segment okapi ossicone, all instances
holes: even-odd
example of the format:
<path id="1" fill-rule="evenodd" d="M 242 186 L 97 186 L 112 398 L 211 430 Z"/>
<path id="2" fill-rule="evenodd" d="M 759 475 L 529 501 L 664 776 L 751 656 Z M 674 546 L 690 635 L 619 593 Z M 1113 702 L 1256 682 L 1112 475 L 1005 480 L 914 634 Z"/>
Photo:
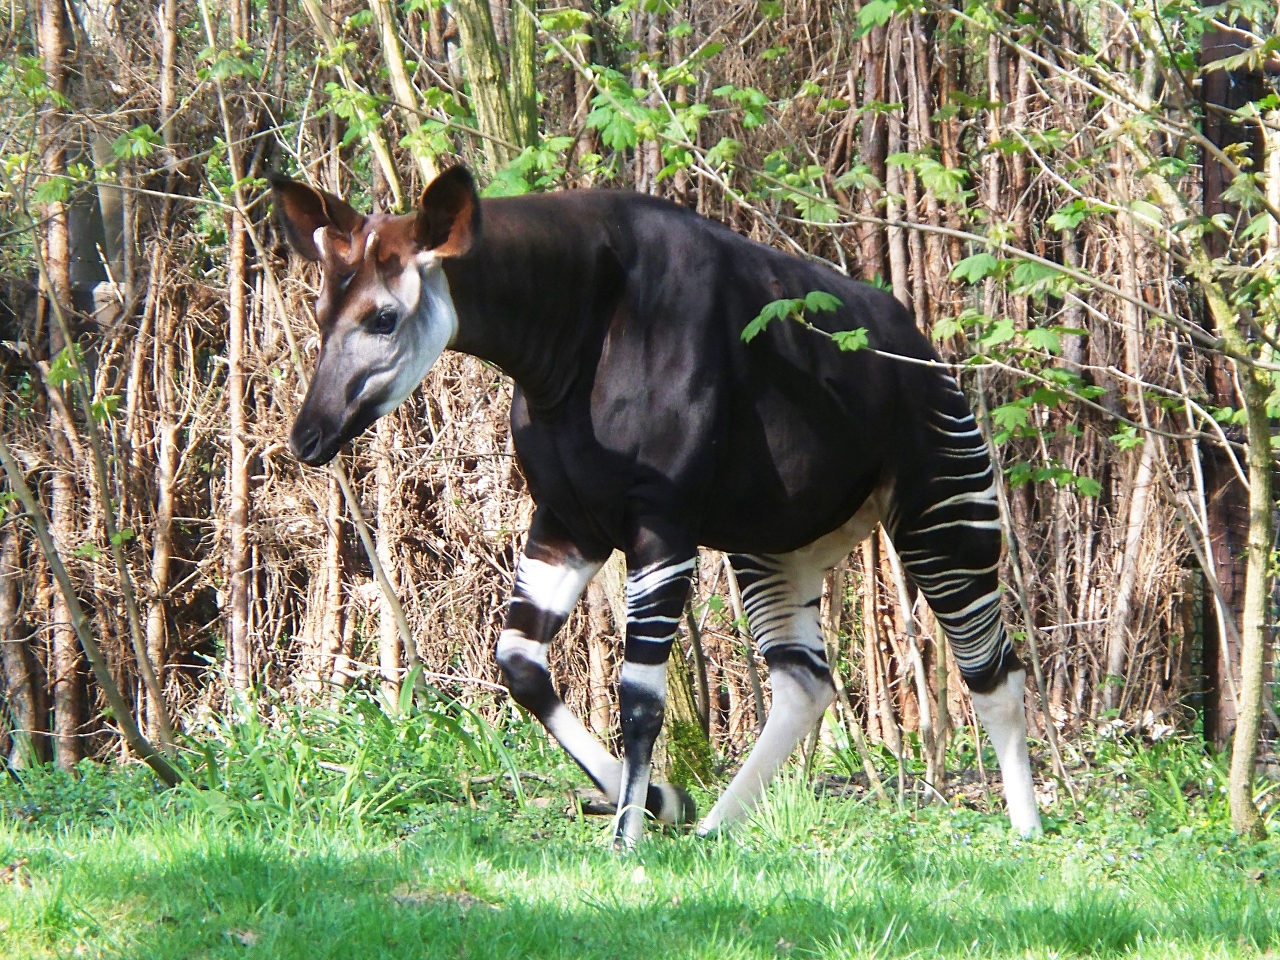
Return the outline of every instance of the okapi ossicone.
<path id="1" fill-rule="evenodd" d="M 835 697 L 817 614 L 823 576 L 881 523 L 942 625 L 999 758 L 1010 821 L 1024 835 L 1041 829 L 1027 753 L 1023 699 L 1025 675 L 1002 625 L 998 567 L 1002 543 L 992 463 L 961 390 L 945 370 L 881 355 L 937 360 L 905 309 L 886 292 L 744 238 L 692 211 L 633 191 L 591 190 L 480 200 L 470 173 L 455 166 L 430 183 L 412 215 L 362 215 L 337 197 L 282 177 L 272 178 L 275 205 L 293 250 L 324 268 L 316 312 L 322 344 L 312 381 L 289 437 L 292 451 L 305 464 L 324 465 L 349 440 L 405 401 L 446 347 L 492 361 L 516 382 L 510 420 L 515 448 L 536 507 L 495 655 L 514 700 L 533 713 L 616 806 L 615 841 L 628 847 L 641 836 L 646 812 L 666 822 L 691 823 L 695 807 L 683 789 L 650 782 L 651 750 L 663 721 L 666 665 L 701 545 L 727 553 L 738 575 L 749 621 L 769 668 L 773 703 L 758 743 L 698 830 L 707 833 L 743 816 Z M 626 555 L 628 616 L 619 694 L 623 756 L 619 761 L 573 716 L 555 692 L 547 667 L 548 646 L 593 575 L 616 547 Z M 740 334 L 766 304 L 818 290 L 835 296 L 843 306 L 812 319 L 825 332 L 865 328 L 873 351 L 842 352 L 827 338 L 796 323 L 775 322 L 746 344 Z"/>

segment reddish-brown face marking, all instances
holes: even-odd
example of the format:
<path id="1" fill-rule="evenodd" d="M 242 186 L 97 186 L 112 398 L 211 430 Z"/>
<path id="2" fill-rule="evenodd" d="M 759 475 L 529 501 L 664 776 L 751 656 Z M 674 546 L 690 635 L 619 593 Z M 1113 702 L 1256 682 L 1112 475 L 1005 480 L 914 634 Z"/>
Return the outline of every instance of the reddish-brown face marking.
<path id="1" fill-rule="evenodd" d="M 322 282 L 316 305 L 316 319 L 323 341 L 340 319 L 359 323 L 379 306 L 378 295 L 380 288 L 394 286 L 404 272 L 414 267 L 418 250 L 413 241 L 414 216 L 374 215 L 363 219 L 360 228 L 350 235 L 340 235 L 331 227 L 321 229 L 317 246 L 321 254 Z"/>

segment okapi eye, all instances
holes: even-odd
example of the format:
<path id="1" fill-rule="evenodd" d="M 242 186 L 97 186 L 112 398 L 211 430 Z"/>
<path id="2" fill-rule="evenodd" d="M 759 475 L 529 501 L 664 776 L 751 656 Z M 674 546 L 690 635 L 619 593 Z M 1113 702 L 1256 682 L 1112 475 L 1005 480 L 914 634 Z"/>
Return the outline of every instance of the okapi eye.
<path id="1" fill-rule="evenodd" d="M 392 310 L 386 309 L 379 312 L 370 323 L 369 328 L 373 333 L 385 335 L 392 333 L 396 326 L 398 319 L 397 314 Z"/>

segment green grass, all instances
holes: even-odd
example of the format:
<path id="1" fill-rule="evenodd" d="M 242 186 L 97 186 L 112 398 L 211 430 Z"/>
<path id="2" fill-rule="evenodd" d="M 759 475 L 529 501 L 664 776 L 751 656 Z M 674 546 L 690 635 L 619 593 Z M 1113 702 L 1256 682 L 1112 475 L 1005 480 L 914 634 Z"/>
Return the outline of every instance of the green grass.
<path id="1" fill-rule="evenodd" d="M 1008 836 L 1003 816 L 936 806 L 901 810 L 816 797 L 795 771 L 776 785 L 753 823 L 712 842 L 669 833 L 653 835 L 629 858 L 610 852 L 608 819 L 567 817 L 563 789 L 576 778 L 532 729 L 518 724 L 503 732 L 521 769 L 540 769 L 551 783 L 525 781 L 528 796 L 549 798 L 522 806 L 501 778 L 481 788 L 448 790 L 442 749 L 429 795 L 367 758 L 352 782 L 352 744 L 345 770 L 309 766 L 289 744 L 301 737 L 325 757 L 341 755 L 345 739 L 402 738 L 405 729 L 439 740 L 478 732 L 381 721 L 359 712 L 353 726 L 334 719 L 303 727 L 221 728 L 225 737 L 195 779 L 214 783 L 223 800 L 212 804 L 194 788 L 161 795 L 144 771 L 37 772 L 0 788 L 0 865 L 26 860 L 16 879 L 0 885 L 0 957 L 274 958 L 489 957 L 1070 957 L 1074 956 L 1227 957 L 1274 954 L 1280 946 L 1280 847 L 1271 841 L 1252 846 L 1231 838 L 1217 785 L 1218 767 L 1185 743 L 1152 749 L 1096 744 L 1081 808 L 1056 810 L 1049 837 L 1029 843 Z M 502 772 L 501 740 L 490 736 L 489 773 Z M 400 754 L 392 766 L 413 767 L 412 759 Z M 480 775 L 484 751 L 468 761 Z M 411 799 L 386 805 L 392 792 Z M 348 800 L 332 800 L 345 782 Z"/>

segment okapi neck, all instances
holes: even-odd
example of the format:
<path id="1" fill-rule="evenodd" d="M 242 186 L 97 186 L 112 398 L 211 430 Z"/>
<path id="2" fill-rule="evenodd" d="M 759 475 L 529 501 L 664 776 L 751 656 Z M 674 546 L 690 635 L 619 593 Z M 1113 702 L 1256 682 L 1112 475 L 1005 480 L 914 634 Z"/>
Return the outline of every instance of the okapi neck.
<path id="1" fill-rule="evenodd" d="M 584 223 L 546 216 L 529 205 L 488 199 L 483 205 L 481 236 L 468 255 L 443 261 L 459 326 L 451 348 L 493 363 L 514 380 L 535 410 L 550 411 L 559 405 L 577 381 L 602 308 L 608 309 L 620 288 L 620 270 L 600 265 L 617 263 Z"/>

